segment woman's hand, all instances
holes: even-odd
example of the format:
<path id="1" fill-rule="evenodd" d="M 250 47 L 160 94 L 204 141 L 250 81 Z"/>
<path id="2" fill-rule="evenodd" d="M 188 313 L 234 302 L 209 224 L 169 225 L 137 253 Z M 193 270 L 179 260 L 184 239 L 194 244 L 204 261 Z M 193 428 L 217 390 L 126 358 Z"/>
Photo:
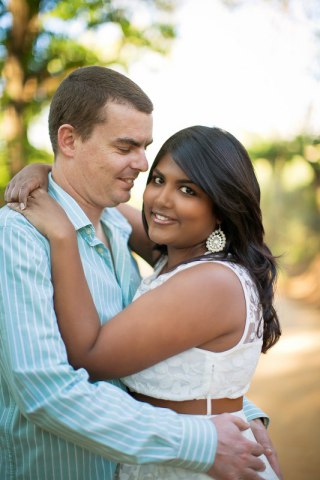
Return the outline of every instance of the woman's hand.
<path id="1" fill-rule="evenodd" d="M 25 167 L 13 177 L 7 186 L 5 191 L 4 198 L 6 202 L 18 202 L 20 205 L 20 209 L 23 210 L 27 204 L 30 193 L 39 188 L 48 191 L 48 174 L 51 170 L 51 165 L 43 164 L 32 164 Z"/>
<path id="2" fill-rule="evenodd" d="M 45 191 L 39 188 L 31 193 L 28 197 L 26 208 L 22 209 L 19 203 L 8 203 L 8 206 L 12 209 L 20 213 L 42 233 L 50 241 L 67 238 L 74 233 L 74 228 L 62 207 Z"/>
<path id="3" fill-rule="evenodd" d="M 265 451 L 264 452 L 268 459 L 271 466 L 279 478 L 280 480 L 284 479 L 281 471 L 278 457 L 275 449 L 268 434 L 267 430 L 260 419 L 255 419 L 250 422 L 250 426 L 253 433 L 257 442 L 263 446 Z"/>

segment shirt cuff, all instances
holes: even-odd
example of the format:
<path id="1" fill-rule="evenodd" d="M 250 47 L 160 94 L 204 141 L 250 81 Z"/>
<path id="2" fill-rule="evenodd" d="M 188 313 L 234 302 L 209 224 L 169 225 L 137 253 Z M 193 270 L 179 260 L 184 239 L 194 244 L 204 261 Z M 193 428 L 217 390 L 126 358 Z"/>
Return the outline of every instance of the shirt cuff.
<path id="1" fill-rule="evenodd" d="M 178 457 L 180 460 L 174 462 L 174 466 L 199 472 L 206 472 L 213 464 L 215 457 L 217 445 L 217 431 L 212 421 L 207 417 L 202 418 L 186 415 L 181 416 L 182 430 L 182 438 Z"/>
<path id="2" fill-rule="evenodd" d="M 249 422 L 256 419 L 260 419 L 263 423 L 266 428 L 269 426 L 270 420 L 270 419 L 266 413 L 265 413 L 251 402 L 248 399 L 244 398 L 243 409 L 245 415 L 248 422 Z"/>

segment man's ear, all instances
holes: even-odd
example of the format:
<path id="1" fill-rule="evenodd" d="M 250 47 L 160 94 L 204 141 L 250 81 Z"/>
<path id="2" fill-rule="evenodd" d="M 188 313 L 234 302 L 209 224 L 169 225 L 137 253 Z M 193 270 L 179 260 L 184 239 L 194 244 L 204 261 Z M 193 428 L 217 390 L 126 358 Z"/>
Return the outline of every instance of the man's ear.
<path id="1" fill-rule="evenodd" d="M 75 152 L 75 144 L 77 136 L 76 132 L 74 128 L 74 127 L 69 124 L 64 124 L 59 127 L 58 132 L 58 140 L 59 150 L 67 157 L 73 157 Z"/>

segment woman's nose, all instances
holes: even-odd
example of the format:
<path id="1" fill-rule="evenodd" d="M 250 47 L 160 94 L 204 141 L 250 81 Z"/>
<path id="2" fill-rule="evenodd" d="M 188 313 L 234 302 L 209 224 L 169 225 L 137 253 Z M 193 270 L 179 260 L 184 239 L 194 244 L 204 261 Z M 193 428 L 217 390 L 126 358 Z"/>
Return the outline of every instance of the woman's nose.
<path id="1" fill-rule="evenodd" d="M 171 189 L 167 186 L 162 186 L 158 191 L 158 193 L 155 199 L 155 203 L 160 207 L 163 206 L 168 207 L 172 205 L 173 195 L 173 193 Z"/>

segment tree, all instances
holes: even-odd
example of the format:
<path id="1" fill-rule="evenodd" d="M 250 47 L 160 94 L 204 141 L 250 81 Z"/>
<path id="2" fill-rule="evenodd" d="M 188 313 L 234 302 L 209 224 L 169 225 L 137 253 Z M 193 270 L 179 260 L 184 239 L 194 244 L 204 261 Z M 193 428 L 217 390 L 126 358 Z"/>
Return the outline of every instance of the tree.
<path id="1" fill-rule="evenodd" d="M 260 179 L 262 190 L 262 207 L 268 242 L 275 253 L 281 255 L 281 263 L 285 268 L 286 273 L 294 275 L 310 267 L 312 271 L 319 266 L 320 196 L 320 138 L 318 132 L 314 132 L 310 126 L 308 120 L 313 108 L 312 102 L 306 109 L 306 117 L 301 119 L 301 131 L 294 139 L 266 139 L 254 142 L 249 150 L 258 172 L 259 165 L 263 174 Z M 310 71 L 318 82 L 320 78 L 319 44 L 320 36 L 320 0 L 310 0 L 303 2 L 295 0 L 220 0 L 227 8 L 234 9 L 248 8 L 259 5 L 270 5 L 276 14 L 286 15 L 288 19 L 303 21 L 307 24 L 316 46 L 318 54 L 315 62 L 310 67 Z"/>
<path id="2" fill-rule="evenodd" d="M 305 271 L 308 267 L 312 269 L 314 264 L 319 262 L 320 196 L 320 137 L 316 138 L 305 135 L 300 135 L 290 140 L 266 140 L 253 143 L 249 149 L 250 156 L 254 162 L 258 175 L 260 170 L 260 182 L 262 190 L 262 207 L 267 235 L 267 240 L 276 254 L 280 256 L 281 264 L 288 275 L 295 275 Z M 270 169 L 265 169 L 267 164 Z"/>
<path id="3" fill-rule="evenodd" d="M 0 102 L 3 138 L 0 144 L 1 155 L 0 161 L 2 177 L 6 174 L 1 183 L 4 183 L 34 157 L 40 159 L 47 154 L 35 150 L 29 142 L 27 136 L 28 126 L 33 117 L 38 114 L 49 101 L 61 80 L 74 68 L 92 64 L 103 65 L 122 64 L 125 68 L 129 62 L 128 47 L 135 50 L 148 49 L 161 53 L 165 53 L 175 35 L 174 29 L 168 20 L 168 15 L 174 7 L 174 2 L 165 0 L 4 0 L 0 0 L 0 66 L 2 73 L 0 88 L 2 95 Z M 88 32 L 100 32 L 107 26 L 113 26 L 117 32 L 117 37 L 112 50 L 107 48 L 103 50 L 98 45 L 88 41 Z M 136 26 L 133 21 L 137 11 L 145 21 L 144 25 Z"/>

